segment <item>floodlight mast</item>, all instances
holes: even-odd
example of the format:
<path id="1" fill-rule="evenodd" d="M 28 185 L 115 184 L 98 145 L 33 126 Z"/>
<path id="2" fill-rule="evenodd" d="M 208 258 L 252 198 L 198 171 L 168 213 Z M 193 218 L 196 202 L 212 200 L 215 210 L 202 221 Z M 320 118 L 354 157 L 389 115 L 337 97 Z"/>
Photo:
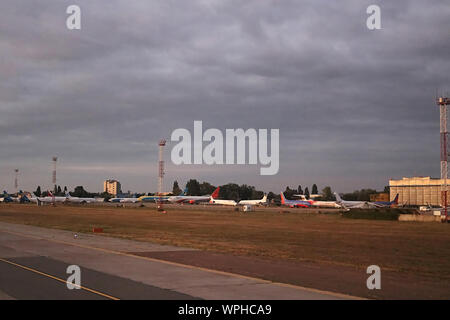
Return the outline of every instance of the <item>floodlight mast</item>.
<path id="1" fill-rule="evenodd" d="M 52 200 L 54 206 L 56 202 L 55 193 L 58 190 L 54 190 L 56 189 L 56 173 L 57 163 L 58 157 L 54 156 L 52 158 L 53 167 L 52 178 L 52 182 L 54 186 L 53 195 Z"/>
<path id="2" fill-rule="evenodd" d="M 159 171 L 158 178 L 159 176 L 158 183 L 158 210 L 163 210 L 163 203 L 162 199 L 163 187 L 163 178 L 165 173 L 164 170 L 164 163 L 163 156 L 164 148 L 166 144 L 166 141 L 167 140 L 163 139 L 159 141 Z"/>
<path id="3" fill-rule="evenodd" d="M 443 182 L 441 185 L 441 204 L 444 210 L 445 221 L 448 221 L 448 208 L 447 210 L 448 198 L 447 182 L 448 176 L 448 157 L 449 159 L 448 150 L 448 141 L 447 118 L 447 113 L 448 105 L 450 105 L 450 98 L 444 97 L 438 97 L 436 102 L 440 109 L 440 159 L 441 179 Z"/>
<path id="4" fill-rule="evenodd" d="M 15 176 L 14 183 L 15 192 L 17 193 L 18 191 L 18 179 L 19 169 L 14 169 Z"/>

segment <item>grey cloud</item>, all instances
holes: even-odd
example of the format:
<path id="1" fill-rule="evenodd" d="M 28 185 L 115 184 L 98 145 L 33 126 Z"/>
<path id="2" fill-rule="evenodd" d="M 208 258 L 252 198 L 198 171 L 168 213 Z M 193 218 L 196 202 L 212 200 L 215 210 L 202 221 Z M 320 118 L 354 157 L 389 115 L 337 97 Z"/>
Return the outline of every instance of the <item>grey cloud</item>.
<path id="1" fill-rule="evenodd" d="M 296 1 L 292 0 L 212 1 L 110 1 L 106 2 L 76 1 L 82 9 L 82 31 L 70 31 L 65 28 L 65 10 L 71 1 L 45 1 L 5 0 L 0 5 L 0 135 L 0 177 L 6 188 L 10 185 L 12 168 L 17 165 L 23 168 L 23 185 L 29 189 L 49 181 L 49 159 L 53 153 L 61 157 L 61 185 L 83 184 L 93 190 L 99 190 L 103 179 L 111 176 L 118 177 L 132 190 L 154 190 L 156 182 L 157 141 L 179 127 L 192 129 L 194 120 L 203 120 L 204 128 L 279 128 L 282 139 L 280 173 L 275 177 L 260 177 L 256 167 L 168 166 L 167 180 L 197 177 L 219 184 L 231 181 L 254 184 L 262 189 L 276 191 L 288 185 L 327 184 L 344 191 L 362 187 L 383 188 L 389 178 L 416 174 L 437 176 L 439 172 L 438 110 L 433 101 L 436 88 L 448 88 L 450 72 L 448 30 L 449 7 L 445 1 L 379 1 L 382 11 L 382 31 L 369 31 L 365 26 L 365 9 L 372 1 Z"/>

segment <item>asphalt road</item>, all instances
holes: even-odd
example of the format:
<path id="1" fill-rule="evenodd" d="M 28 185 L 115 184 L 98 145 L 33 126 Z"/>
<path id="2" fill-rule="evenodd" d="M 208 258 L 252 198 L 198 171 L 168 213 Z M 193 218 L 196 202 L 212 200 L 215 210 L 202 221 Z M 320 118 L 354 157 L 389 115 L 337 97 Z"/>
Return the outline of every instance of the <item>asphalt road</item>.
<path id="1" fill-rule="evenodd" d="M 134 281 L 96 271 L 86 268 L 81 268 L 81 275 L 82 281 L 79 289 L 68 289 L 66 282 L 69 275 L 65 272 L 69 266 L 65 263 L 45 257 L 35 256 L 37 257 L 27 257 L 7 259 L 0 258 L 0 283 L 3 293 L 14 299 L 25 300 L 45 300 L 49 299 L 66 300 L 119 300 L 124 299 L 143 300 L 188 300 L 193 299 L 193 297 L 167 289 L 163 289 Z M 4 248 L 0 247 L 0 251 Z"/>
<path id="2" fill-rule="evenodd" d="M 126 299 L 173 300 L 206 299 L 262 299 L 348 299 L 353 297 L 288 285 L 202 268 L 145 257 L 129 253 L 163 252 L 184 250 L 192 252 L 191 248 L 183 248 L 84 234 L 79 234 L 76 238 L 72 232 L 4 223 L 0 223 L 0 299 L 81 299 L 85 300 L 106 299 L 118 300 Z M 71 265 L 80 266 L 81 274 L 80 288 L 69 290 L 66 282 L 69 276 L 66 268 Z"/>

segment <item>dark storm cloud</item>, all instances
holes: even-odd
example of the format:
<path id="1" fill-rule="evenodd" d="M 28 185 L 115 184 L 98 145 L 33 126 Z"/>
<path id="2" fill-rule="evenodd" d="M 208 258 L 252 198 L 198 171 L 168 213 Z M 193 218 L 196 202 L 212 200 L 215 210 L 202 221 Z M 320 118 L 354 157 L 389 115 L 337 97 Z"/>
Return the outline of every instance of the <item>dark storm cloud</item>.
<path id="1" fill-rule="evenodd" d="M 157 141 L 177 128 L 192 129 L 194 120 L 203 120 L 204 128 L 281 128 L 280 174 L 273 177 L 261 177 L 256 166 L 192 167 L 176 167 L 168 162 L 168 180 L 196 177 L 219 184 L 231 181 L 254 184 L 263 189 L 277 191 L 288 185 L 331 184 L 335 189 L 346 190 L 362 187 L 383 187 L 389 178 L 413 175 L 439 175 L 439 145 L 438 111 L 433 101 L 436 88 L 449 88 L 449 26 L 450 6 L 444 1 L 378 1 L 382 11 L 382 31 L 369 31 L 366 27 L 366 9 L 371 1 L 228 1 L 75 1 L 82 8 L 82 31 L 70 31 L 65 28 L 66 9 L 73 1 L 29 1 L 5 0 L 0 5 L 0 135 L 0 177 L 4 188 L 11 188 L 13 167 L 21 167 L 23 186 L 30 189 L 38 184 L 49 185 L 50 156 L 57 153 L 61 160 L 59 182 L 71 186 L 81 184 L 98 191 L 104 178 L 115 177 L 123 181 L 126 189 L 147 191 L 155 189 Z"/>

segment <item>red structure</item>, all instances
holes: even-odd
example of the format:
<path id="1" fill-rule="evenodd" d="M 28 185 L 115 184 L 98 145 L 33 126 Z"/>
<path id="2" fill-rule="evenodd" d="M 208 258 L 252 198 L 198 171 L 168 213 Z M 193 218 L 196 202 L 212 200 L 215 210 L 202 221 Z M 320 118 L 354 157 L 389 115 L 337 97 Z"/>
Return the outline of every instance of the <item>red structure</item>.
<path id="1" fill-rule="evenodd" d="M 163 139 L 159 141 L 159 168 L 158 195 L 159 198 L 158 203 L 158 209 L 159 211 L 163 211 L 163 202 L 162 200 L 163 186 L 164 168 L 163 154 L 164 146 L 166 145 L 166 141 L 167 140 Z"/>
<path id="2" fill-rule="evenodd" d="M 440 109 L 440 158 L 441 174 L 441 178 L 444 182 L 441 188 L 441 202 L 444 209 L 445 221 L 448 221 L 448 211 L 447 207 L 448 199 L 447 181 L 448 175 L 448 142 L 447 119 L 447 107 L 450 103 L 450 98 L 443 97 L 439 97 L 436 102 Z"/>

